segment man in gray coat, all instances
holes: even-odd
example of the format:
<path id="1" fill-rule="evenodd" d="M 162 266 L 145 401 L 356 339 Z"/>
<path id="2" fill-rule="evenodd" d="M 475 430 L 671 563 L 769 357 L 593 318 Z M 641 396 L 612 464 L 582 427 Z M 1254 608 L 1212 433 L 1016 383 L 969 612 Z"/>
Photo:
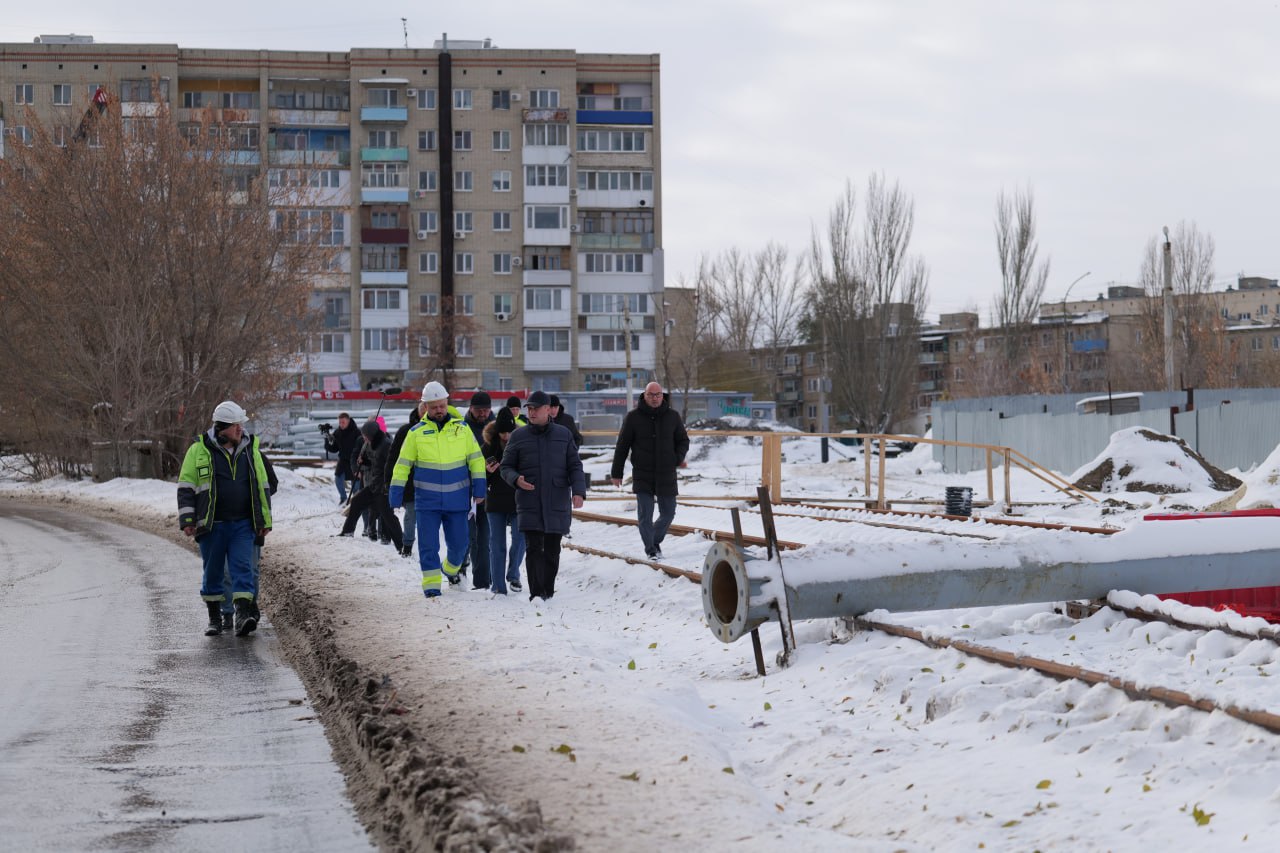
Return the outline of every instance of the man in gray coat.
<path id="1" fill-rule="evenodd" d="M 586 491 L 586 483 L 581 461 L 569 430 L 550 421 L 550 399 L 544 391 L 534 391 L 526 401 L 529 425 L 517 429 L 512 433 L 503 456 L 500 469 L 501 477 L 516 490 L 517 525 L 526 538 L 526 571 L 531 599 L 553 597 L 556 576 L 558 572 L 562 536 L 570 531 L 573 509 L 582 508 Z"/>

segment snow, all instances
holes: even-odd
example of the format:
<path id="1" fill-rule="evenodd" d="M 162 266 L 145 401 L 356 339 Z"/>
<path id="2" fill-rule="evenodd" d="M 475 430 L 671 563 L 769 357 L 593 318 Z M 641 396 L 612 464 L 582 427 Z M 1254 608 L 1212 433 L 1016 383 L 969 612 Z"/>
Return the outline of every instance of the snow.
<path id="1" fill-rule="evenodd" d="M 537 797 L 549 827 L 576 837 L 581 848 L 634 850 L 689 846 L 715 850 L 1081 849 L 1144 850 L 1171 842 L 1190 849 L 1268 848 L 1280 827 L 1280 737 L 1225 715 L 1132 700 L 1114 688 L 1053 679 L 831 620 L 795 623 L 799 648 L 785 669 L 775 662 L 782 643 L 776 623 L 761 626 L 768 675 L 756 678 L 749 640 L 724 646 L 707 630 L 699 587 L 626 562 L 564 551 L 555 599 L 537 603 L 451 587 L 430 603 L 420 596 L 417 564 L 367 540 L 330 539 L 340 524 L 330 470 L 283 470 L 263 570 L 280 558 L 306 567 L 315 589 L 344 605 L 335 628 L 360 661 L 382 667 L 417 713 L 454 710 L 435 735 L 469 759 L 500 798 Z M 1023 519 L 1125 528 L 1113 536 L 913 517 L 888 517 L 849 507 L 775 518 L 779 538 L 808 544 L 781 557 L 788 581 L 1051 561 L 1136 558 L 1280 548 L 1280 518 L 1141 522 L 1143 513 L 1210 506 L 1224 497 L 1203 478 L 1182 473 L 1174 444 L 1120 437 L 1114 466 L 1133 465 L 1138 482 L 1177 482 L 1183 494 L 1124 493 L 1125 502 L 1070 501 L 1021 469 L 1011 473 L 1014 499 L 1042 504 L 1021 510 Z M 1280 711 L 1280 646 L 1217 629 L 1257 630 L 1261 621 L 1116 590 L 1115 606 L 1141 607 L 1206 627 L 1199 632 L 1133 619 L 1109 607 L 1077 622 L 1055 612 L 1054 602 L 872 616 L 934 634 L 1083 667 L 1249 709 Z M 705 498 L 753 496 L 759 482 L 760 442 L 743 436 L 696 437 L 682 481 L 677 524 L 729 531 L 735 505 L 747 534 L 762 534 L 760 517 L 743 503 Z M 855 497 L 863 494 L 861 449 L 831 444 L 831 462 L 820 462 L 818 441 L 796 433 L 784 439 L 783 491 L 790 497 Z M 141 517 L 173 519 L 175 484 L 153 481 L 19 483 L 0 480 L 0 495 L 88 501 Z M 885 463 L 892 498 L 942 498 L 946 486 L 968 486 L 985 496 L 985 473 L 946 474 L 924 444 Z M 570 543 L 636 556 L 642 551 L 635 528 L 577 521 Z M 1244 479 L 1247 502 L 1276 502 L 1280 449 Z M 698 536 L 667 537 L 663 562 L 699 571 L 710 543 Z M 589 512 L 634 516 L 634 497 L 606 485 L 590 492 Z M 610 453 L 585 463 L 595 483 L 607 476 Z M 833 520 L 901 523 L 929 533 Z M 202 618 L 193 590 L 193 630 Z"/>

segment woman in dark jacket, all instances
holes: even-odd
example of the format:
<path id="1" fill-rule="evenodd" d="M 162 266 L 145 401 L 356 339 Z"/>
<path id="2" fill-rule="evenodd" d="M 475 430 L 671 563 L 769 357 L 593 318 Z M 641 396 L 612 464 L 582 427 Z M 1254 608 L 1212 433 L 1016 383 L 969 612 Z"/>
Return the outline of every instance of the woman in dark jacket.
<path id="1" fill-rule="evenodd" d="M 367 507 L 380 519 L 381 527 L 399 552 L 403 546 L 401 525 L 390 507 L 384 488 L 384 473 L 391 442 L 375 421 L 363 425 L 361 429 L 366 444 L 363 455 L 367 465 L 364 485 L 352 500 L 340 536 L 352 536 L 358 519 Z"/>
<path id="2" fill-rule="evenodd" d="M 518 526 L 515 490 L 501 478 L 499 467 L 510 435 L 517 426 L 509 410 L 501 409 L 495 420 L 484 426 L 482 452 L 486 460 L 487 484 L 485 501 L 488 525 L 491 591 L 506 596 L 508 584 L 516 592 L 521 592 L 520 565 L 525 555 L 525 538 Z M 511 532 L 510 548 L 508 552 L 507 529 Z"/>
<path id="3" fill-rule="evenodd" d="M 583 468 L 570 432 L 562 426 L 550 422 L 549 396 L 541 390 L 532 392 L 525 403 L 530 424 L 514 431 L 506 447 L 500 468 L 503 479 L 516 489 L 518 524 L 526 539 L 526 570 L 531 598 L 551 599 L 558 570 L 561 537 L 569 532 L 573 509 L 582 505 L 586 490 Z"/>

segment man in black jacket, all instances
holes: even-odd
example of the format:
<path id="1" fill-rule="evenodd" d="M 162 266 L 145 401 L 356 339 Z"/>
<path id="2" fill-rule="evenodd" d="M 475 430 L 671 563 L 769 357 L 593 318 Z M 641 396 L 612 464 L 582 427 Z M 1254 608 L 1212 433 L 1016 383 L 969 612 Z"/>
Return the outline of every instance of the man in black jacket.
<path id="1" fill-rule="evenodd" d="M 676 469 L 684 460 L 689 448 L 689 439 L 679 413 L 671 409 L 661 385 L 652 381 L 645 388 L 640 403 L 625 417 L 618 436 L 611 472 L 612 483 L 620 487 L 627 456 L 631 456 L 634 493 L 637 499 L 637 513 L 642 541 L 648 559 L 662 559 L 660 546 L 674 517 L 678 491 Z M 659 511 L 657 523 L 652 520 L 655 500 Z"/>
<path id="2" fill-rule="evenodd" d="M 576 447 L 580 448 L 583 442 L 583 437 L 578 429 L 575 419 L 564 410 L 557 395 L 550 394 L 550 421 L 563 426 L 570 431 Z"/>
<path id="3" fill-rule="evenodd" d="M 478 504 L 468 522 L 469 532 L 468 554 L 462 569 L 470 568 L 474 589 L 488 589 L 490 584 L 489 532 L 485 504 Z M 490 395 L 484 391 L 476 391 L 470 401 L 468 411 L 464 417 L 464 422 L 471 430 L 478 446 L 482 445 L 484 428 L 496 419 L 492 413 L 492 403 Z"/>
<path id="4" fill-rule="evenodd" d="M 408 431 L 423 419 L 425 412 L 425 403 L 419 403 L 409 414 L 408 421 L 397 430 L 385 463 L 383 474 L 385 485 L 389 485 L 392 479 L 394 467 L 398 459 Z M 413 546 L 416 539 L 416 516 L 413 480 L 411 476 L 406 483 L 403 497 L 404 517 L 401 555 L 406 558 L 412 556 Z"/>
<path id="5" fill-rule="evenodd" d="M 365 509 L 371 507 L 380 522 L 380 529 L 386 532 L 398 552 L 403 552 L 401 527 L 389 505 L 384 483 L 384 476 L 391 443 L 376 422 L 369 421 L 361 429 L 366 444 L 365 457 L 368 461 L 365 483 L 359 492 L 353 497 L 340 536 L 352 536 L 358 519 Z"/>
<path id="6" fill-rule="evenodd" d="M 355 425 L 347 412 L 342 412 L 338 418 L 338 429 L 325 431 L 325 449 L 327 453 L 337 453 L 337 459 L 334 475 L 335 483 L 340 497 L 339 504 L 345 503 L 348 498 L 347 483 L 356 479 L 351 463 L 353 452 L 357 450 L 361 441 L 360 429 Z"/>

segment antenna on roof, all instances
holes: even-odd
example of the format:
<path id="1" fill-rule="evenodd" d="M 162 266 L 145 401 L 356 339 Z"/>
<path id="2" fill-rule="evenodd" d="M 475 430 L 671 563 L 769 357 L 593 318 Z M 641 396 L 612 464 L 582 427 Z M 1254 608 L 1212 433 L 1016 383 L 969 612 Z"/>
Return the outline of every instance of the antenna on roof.
<path id="1" fill-rule="evenodd" d="M 407 48 L 409 47 L 408 43 L 407 26 L 407 18 L 403 17 L 401 19 L 404 38 L 404 47 Z"/>

